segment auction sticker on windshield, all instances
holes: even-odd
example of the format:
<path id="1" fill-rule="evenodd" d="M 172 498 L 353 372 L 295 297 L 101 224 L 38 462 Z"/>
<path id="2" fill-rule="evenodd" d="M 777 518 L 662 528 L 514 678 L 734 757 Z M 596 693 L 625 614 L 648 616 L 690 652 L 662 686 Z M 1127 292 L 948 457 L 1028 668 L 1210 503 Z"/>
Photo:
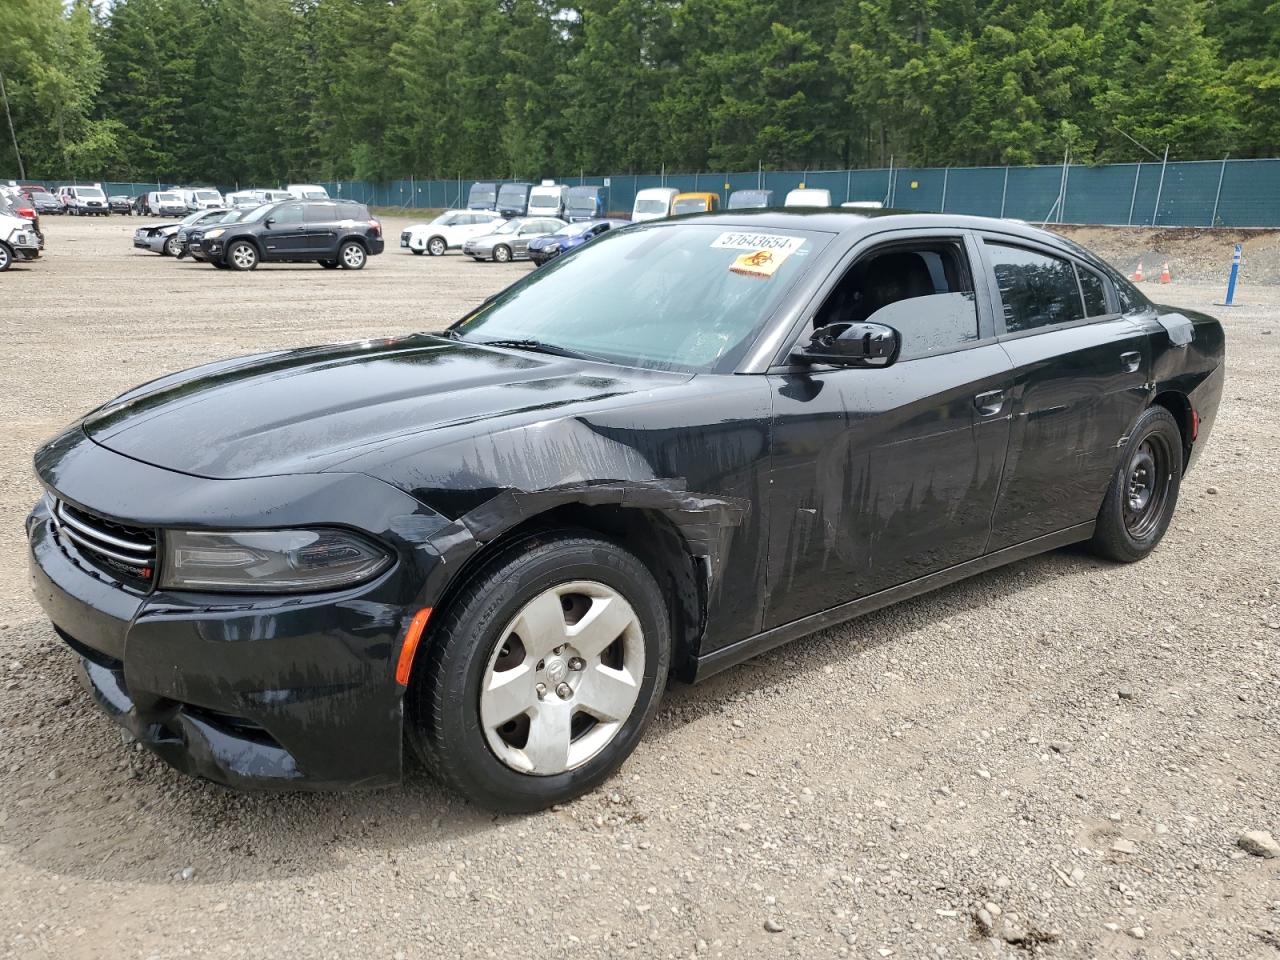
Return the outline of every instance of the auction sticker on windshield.
<path id="1" fill-rule="evenodd" d="M 783 253 L 784 258 L 799 249 L 805 242 L 804 238 L 775 234 L 740 232 L 733 231 L 721 233 L 711 244 L 711 248 L 750 250 L 768 250 Z"/>

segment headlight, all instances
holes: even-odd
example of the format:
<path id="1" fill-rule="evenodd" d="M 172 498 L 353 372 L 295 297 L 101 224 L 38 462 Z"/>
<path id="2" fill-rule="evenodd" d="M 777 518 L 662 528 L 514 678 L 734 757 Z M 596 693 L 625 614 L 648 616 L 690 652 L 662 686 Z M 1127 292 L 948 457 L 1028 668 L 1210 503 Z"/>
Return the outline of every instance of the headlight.
<path id="1" fill-rule="evenodd" d="M 210 239 L 219 237 L 225 233 L 225 228 L 216 228 L 206 232 L 203 236 L 207 239 Z"/>
<path id="2" fill-rule="evenodd" d="M 280 593 L 335 589 L 368 580 L 386 568 L 392 560 L 385 550 L 354 534 L 334 529 L 226 532 L 169 531 L 164 534 L 165 549 L 160 586 L 177 589 Z"/>

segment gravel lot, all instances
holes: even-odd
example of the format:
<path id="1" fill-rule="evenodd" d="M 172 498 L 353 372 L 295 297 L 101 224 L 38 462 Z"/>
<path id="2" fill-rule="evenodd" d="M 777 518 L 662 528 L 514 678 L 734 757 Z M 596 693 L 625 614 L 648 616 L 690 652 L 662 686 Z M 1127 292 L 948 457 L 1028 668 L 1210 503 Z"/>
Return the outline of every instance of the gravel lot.
<path id="1" fill-rule="evenodd" d="M 393 247 L 361 273 L 275 265 L 244 276 L 130 250 L 136 217 L 99 221 L 48 219 L 46 259 L 2 276 L 0 520 L 9 535 L 0 545 L 0 957 L 504 957 L 999 957 L 1280 957 L 1280 863 L 1237 848 L 1242 831 L 1280 831 L 1280 287 L 1243 286 L 1228 323 L 1230 373 L 1216 430 L 1161 549 L 1141 565 L 1113 566 L 1071 549 L 1020 563 L 790 645 L 696 687 L 672 687 L 655 727 L 608 787 L 564 808 L 525 818 L 495 817 L 455 801 L 415 768 L 403 788 L 373 794 L 242 796 L 185 778 L 128 745 L 71 678 L 71 659 L 28 593 L 22 519 L 39 492 L 29 464 L 35 446 L 86 410 L 140 380 L 230 354 L 436 327 L 528 268 L 406 256 Z M 1212 312 L 1222 288 L 1175 283 L 1157 298 Z M 393 243 L 406 220 L 384 224 Z"/>

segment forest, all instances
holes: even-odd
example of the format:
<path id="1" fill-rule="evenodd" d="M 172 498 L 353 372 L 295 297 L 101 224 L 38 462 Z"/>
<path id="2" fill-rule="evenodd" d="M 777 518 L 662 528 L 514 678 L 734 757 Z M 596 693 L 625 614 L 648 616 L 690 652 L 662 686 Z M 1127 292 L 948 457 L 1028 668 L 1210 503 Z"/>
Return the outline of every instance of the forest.
<path id="1" fill-rule="evenodd" d="M 9 114 L 0 145 L 0 176 L 18 176 L 15 139 L 28 177 L 247 182 L 303 178 L 492 177 L 725 170 L 877 167 L 889 164 L 964 165 L 1046 163 L 1148 160 L 1168 148 L 1170 159 L 1276 156 L 1280 151 L 1280 2 L 1273 0 L 677 0 L 3 0 L 0 4 L 0 69 Z"/>

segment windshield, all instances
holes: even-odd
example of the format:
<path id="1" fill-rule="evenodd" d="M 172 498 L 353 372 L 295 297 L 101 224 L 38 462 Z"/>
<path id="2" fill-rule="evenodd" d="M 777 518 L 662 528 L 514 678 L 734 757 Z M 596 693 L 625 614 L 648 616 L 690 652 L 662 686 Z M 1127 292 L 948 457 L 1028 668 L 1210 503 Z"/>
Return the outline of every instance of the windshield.
<path id="1" fill-rule="evenodd" d="M 241 222 L 255 222 L 261 219 L 270 211 L 276 208 L 276 204 L 263 204 L 245 213 Z"/>
<path id="2" fill-rule="evenodd" d="M 299 190 L 302 199 L 317 199 L 322 200 L 329 199 L 327 193 L 323 190 L 319 189 Z"/>
<path id="3" fill-rule="evenodd" d="M 634 209 L 636 213 L 645 214 L 667 214 L 669 207 L 669 202 L 664 199 L 637 199 Z"/>
<path id="4" fill-rule="evenodd" d="M 197 198 L 203 200 L 218 199 L 219 195 L 216 191 L 210 190 L 196 190 L 195 194 Z"/>
<path id="5" fill-rule="evenodd" d="M 508 234 L 517 232 L 523 222 L 518 220 L 509 220 L 504 222 L 492 231 L 493 234 Z"/>
<path id="6" fill-rule="evenodd" d="M 699 372 L 728 369 L 743 355 L 810 257 L 830 242 L 827 234 L 796 230 L 745 232 L 702 223 L 657 223 L 603 234 L 568 257 L 558 259 L 510 287 L 456 324 L 453 329 L 465 341 L 527 339 L 622 364 L 654 369 Z"/>
<path id="7" fill-rule="evenodd" d="M 535 195 L 530 197 L 529 204 L 530 208 L 543 208 L 554 209 L 560 207 L 560 198 L 557 196 Z"/>
<path id="8" fill-rule="evenodd" d="M 594 227 L 594 223 L 587 221 L 567 225 L 557 229 L 554 233 L 555 236 L 576 236 L 581 234 Z"/>
<path id="9" fill-rule="evenodd" d="M 768 203 L 768 195 L 763 192 L 751 191 L 737 193 L 732 196 L 728 205 L 730 209 L 761 208 L 766 207 Z"/>
<path id="10" fill-rule="evenodd" d="M 77 195 L 82 198 L 95 199 L 105 199 L 105 195 L 101 189 L 95 188 L 86 188 L 82 187 L 77 189 Z"/>
<path id="11" fill-rule="evenodd" d="M 518 186 L 503 186 L 498 192 L 498 202 L 512 204 L 525 202 L 527 197 L 527 188 Z"/>
<path id="12" fill-rule="evenodd" d="M 180 200 L 176 194 L 168 193 L 157 193 L 156 198 L 157 202 L 176 202 Z"/>
<path id="13" fill-rule="evenodd" d="M 182 225 L 193 225 L 208 216 L 208 211 L 199 211 L 188 215 L 181 222 Z"/>

